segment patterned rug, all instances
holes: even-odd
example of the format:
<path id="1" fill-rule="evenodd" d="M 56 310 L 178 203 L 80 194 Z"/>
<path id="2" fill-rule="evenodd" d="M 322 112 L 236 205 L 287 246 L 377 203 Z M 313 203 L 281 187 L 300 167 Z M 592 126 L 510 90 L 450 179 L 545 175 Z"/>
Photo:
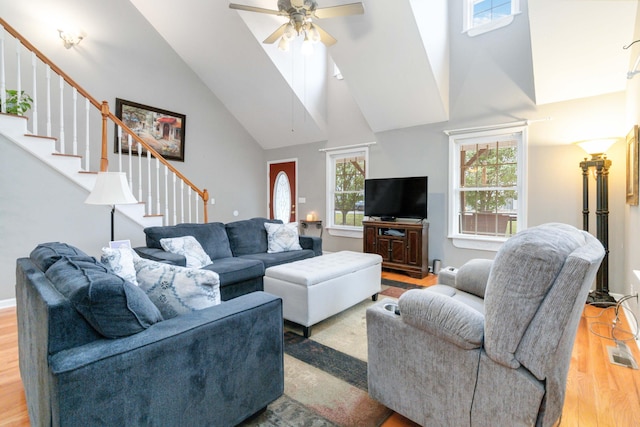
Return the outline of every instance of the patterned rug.
<path id="1" fill-rule="evenodd" d="M 366 309 L 376 303 L 368 299 L 353 307 L 313 326 L 310 339 L 303 338 L 300 326 L 285 321 L 284 348 L 285 394 L 268 406 L 267 410 L 253 419 L 246 421 L 242 426 L 292 427 L 297 426 L 319 427 L 330 426 L 380 426 L 393 412 L 368 396 L 367 389 L 367 366 Z M 380 300 L 387 298 L 397 299 L 404 291 L 420 286 L 383 279 Z"/>

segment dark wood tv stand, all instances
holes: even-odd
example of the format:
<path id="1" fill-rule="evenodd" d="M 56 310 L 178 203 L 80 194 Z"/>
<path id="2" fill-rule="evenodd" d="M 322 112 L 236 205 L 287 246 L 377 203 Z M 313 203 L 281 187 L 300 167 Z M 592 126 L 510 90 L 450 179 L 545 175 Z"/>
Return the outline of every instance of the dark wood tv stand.
<path id="1" fill-rule="evenodd" d="M 406 272 L 410 277 L 422 278 L 428 275 L 428 231 L 429 225 L 426 221 L 416 222 L 363 221 L 363 252 L 380 254 L 384 260 L 381 267 Z"/>

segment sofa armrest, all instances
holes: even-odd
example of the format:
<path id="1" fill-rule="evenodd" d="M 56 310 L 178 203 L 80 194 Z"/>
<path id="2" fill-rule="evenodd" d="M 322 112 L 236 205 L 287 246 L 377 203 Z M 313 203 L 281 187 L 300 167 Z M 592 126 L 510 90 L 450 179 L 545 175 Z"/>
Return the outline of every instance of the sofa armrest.
<path id="1" fill-rule="evenodd" d="M 180 417 L 189 414 L 189 425 L 206 425 L 215 420 L 220 425 L 236 425 L 280 396 L 284 389 L 282 300 L 263 292 L 254 292 L 206 309 L 197 311 L 157 323 L 144 331 L 129 337 L 113 340 L 103 339 L 50 356 L 50 372 L 55 379 L 57 389 L 51 391 L 52 405 L 57 406 L 60 425 L 81 425 L 89 419 L 99 419 L 107 425 L 125 425 L 134 420 L 144 420 L 147 425 L 181 425 L 186 421 Z"/>
<path id="2" fill-rule="evenodd" d="M 467 350 L 482 347 L 484 332 L 484 316 L 476 310 L 447 296 L 434 292 L 414 289 L 406 292 L 399 298 L 399 307 L 402 319 L 405 323 L 452 343 L 461 348 Z"/>
<path id="3" fill-rule="evenodd" d="M 172 253 L 165 251 L 161 249 L 145 247 L 137 247 L 133 249 L 143 258 L 174 265 L 186 267 L 186 258 L 182 255 Z"/>
<path id="4" fill-rule="evenodd" d="M 300 244 L 303 249 L 309 249 L 313 250 L 316 256 L 322 255 L 322 238 L 315 236 L 306 236 L 300 235 L 299 240 Z"/>
<path id="5" fill-rule="evenodd" d="M 455 282 L 458 269 L 453 267 L 448 266 L 441 269 L 437 274 L 438 275 L 437 282 L 438 284 L 447 285 L 455 288 Z"/>

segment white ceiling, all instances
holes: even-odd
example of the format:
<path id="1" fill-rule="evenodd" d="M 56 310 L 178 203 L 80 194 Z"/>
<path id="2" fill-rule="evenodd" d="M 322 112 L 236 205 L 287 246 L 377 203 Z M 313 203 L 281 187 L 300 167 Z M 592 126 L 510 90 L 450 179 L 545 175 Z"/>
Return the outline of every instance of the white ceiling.
<path id="1" fill-rule="evenodd" d="M 447 0 L 362 0 L 366 12 L 362 15 L 331 18 L 315 22 L 339 41 L 327 50 L 320 43 L 311 57 L 303 57 L 295 44 L 289 52 L 280 52 L 275 45 L 265 45 L 260 42 L 287 19 L 282 17 L 229 9 L 227 1 L 182 0 L 178 8 L 172 0 L 130 0 L 263 148 L 267 149 L 327 140 L 327 79 L 331 78 L 332 59 L 339 68 L 354 100 L 372 131 L 377 132 L 446 121 L 449 117 L 449 37 Z M 562 101 L 625 90 L 630 51 L 622 49 L 633 37 L 637 0 L 528 0 L 533 68 L 537 104 Z M 238 3 L 277 10 L 277 0 L 233 0 Z M 356 0 L 319 0 L 319 8 L 350 3 Z"/>

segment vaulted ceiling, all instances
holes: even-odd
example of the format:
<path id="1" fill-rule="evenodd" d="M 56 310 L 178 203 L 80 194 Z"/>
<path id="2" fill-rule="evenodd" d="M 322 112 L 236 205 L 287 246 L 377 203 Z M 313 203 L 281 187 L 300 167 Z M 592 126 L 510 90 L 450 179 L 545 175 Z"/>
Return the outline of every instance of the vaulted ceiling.
<path id="1" fill-rule="evenodd" d="M 352 96 L 372 132 L 377 132 L 445 121 L 449 119 L 449 21 L 447 0 L 362 0 L 366 13 L 315 21 L 337 39 L 338 43 L 328 48 L 316 43 L 314 54 L 306 57 L 299 54 L 299 39 L 289 52 L 280 52 L 275 45 L 266 45 L 261 42 L 287 19 L 283 17 L 229 9 L 227 1 L 182 0 L 179 5 L 169 0 L 130 0 L 221 101 L 262 147 L 267 149 L 326 140 L 328 136 L 327 109 L 327 89 L 334 61 L 340 70 Z M 530 0 L 528 6 L 535 94 L 538 105 L 625 90 L 630 51 L 621 48 L 632 41 L 638 1 L 622 0 Z M 277 0 L 233 0 L 238 3 L 276 10 Z M 319 8 L 351 3 L 355 0 L 319 0 Z"/>

